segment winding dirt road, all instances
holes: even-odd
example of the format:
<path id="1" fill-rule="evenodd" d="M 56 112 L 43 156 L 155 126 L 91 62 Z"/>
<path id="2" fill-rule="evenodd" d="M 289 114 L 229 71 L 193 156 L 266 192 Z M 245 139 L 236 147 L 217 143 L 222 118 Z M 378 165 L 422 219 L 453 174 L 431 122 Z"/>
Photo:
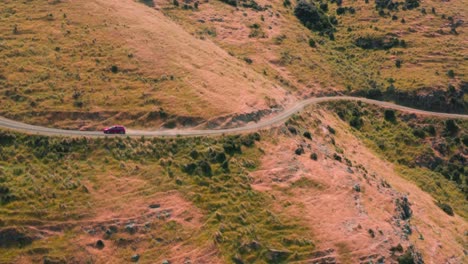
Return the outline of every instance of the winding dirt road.
<path id="1" fill-rule="evenodd" d="M 346 96 L 337 96 L 335 97 L 326 97 L 312 98 L 301 101 L 273 117 L 256 123 L 250 123 L 244 126 L 235 128 L 221 129 L 193 130 L 180 130 L 176 129 L 170 130 L 158 130 L 154 131 L 136 130 L 128 129 L 126 136 L 165 137 L 182 136 L 186 136 L 190 137 L 197 136 L 218 135 L 248 132 L 256 131 L 260 129 L 276 125 L 281 124 L 294 114 L 300 111 L 309 105 L 327 102 L 344 100 L 347 101 L 361 101 L 365 103 L 376 105 L 386 108 L 423 115 L 434 116 L 444 118 L 464 119 L 468 120 L 468 115 L 444 113 L 425 111 L 398 105 L 388 102 L 379 101 L 365 98 Z M 33 134 L 51 136 L 60 136 L 75 137 L 79 136 L 94 137 L 104 137 L 110 135 L 105 135 L 100 131 L 89 131 L 69 130 L 50 128 L 32 125 L 27 124 L 0 117 L 0 128 Z"/>

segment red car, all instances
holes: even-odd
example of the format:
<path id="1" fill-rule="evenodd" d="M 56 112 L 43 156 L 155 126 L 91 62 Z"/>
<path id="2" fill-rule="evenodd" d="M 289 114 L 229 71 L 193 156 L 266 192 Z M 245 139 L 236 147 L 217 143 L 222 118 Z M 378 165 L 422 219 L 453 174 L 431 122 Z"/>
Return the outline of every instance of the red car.
<path id="1" fill-rule="evenodd" d="M 114 126 L 113 126 L 103 129 L 104 134 L 125 134 L 126 132 L 125 128 L 124 126 L 116 125 Z"/>

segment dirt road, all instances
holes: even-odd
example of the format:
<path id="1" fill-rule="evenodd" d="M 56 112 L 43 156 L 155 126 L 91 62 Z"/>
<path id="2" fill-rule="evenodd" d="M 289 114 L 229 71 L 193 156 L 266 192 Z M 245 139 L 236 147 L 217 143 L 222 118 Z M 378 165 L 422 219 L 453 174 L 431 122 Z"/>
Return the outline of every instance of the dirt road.
<path id="1" fill-rule="evenodd" d="M 273 117 L 256 123 L 250 123 L 244 126 L 235 128 L 221 129 L 194 130 L 188 129 L 181 130 L 177 129 L 148 131 L 144 130 L 136 130 L 128 129 L 126 136 L 164 137 L 179 136 L 198 136 L 217 135 L 239 133 L 256 131 L 265 128 L 276 125 L 281 124 L 294 114 L 300 111 L 309 105 L 327 102 L 344 100 L 347 101 L 359 101 L 380 106 L 386 108 L 423 115 L 434 116 L 443 118 L 464 119 L 468 119 L 468 115 L 444 113 L 425 111 L 398 105 L 388 102 L 379 101 L 365 98 L 345 96 L 338 96 L 334 97 L 326 97 L 312 98 L 301 101 Z M 57 129 L 31 125 L 0 117 L 0 128 L 33 134 L 51 136 L 60 136 L 75 137 L 79 136 L 94 137 L 104 137 L 110 135 L 105 135 L 100 131 L 85 131 Z"/>

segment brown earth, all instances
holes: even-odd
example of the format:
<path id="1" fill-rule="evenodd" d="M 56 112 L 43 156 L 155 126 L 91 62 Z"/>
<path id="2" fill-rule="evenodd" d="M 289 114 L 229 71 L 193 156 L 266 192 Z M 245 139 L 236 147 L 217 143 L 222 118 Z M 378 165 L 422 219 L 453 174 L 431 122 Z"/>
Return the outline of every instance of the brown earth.
<path id="1" fill-rule="evenodd" d="M 218 251 L 210 241 L 195 244 L 190 241 L 201 231 L 203 224 L 201 211 L 183 197 L 176 191 L 160 191 L 146 180 L 132 177 L 119 177 L 108 175 L 101 178 L 98 183 L 87 183 L 86 185 L 93 198 L 90 204 L 90 216 L 77 221 L 55 222 L 50 222 L 29 227 L 31 230 L 42 234 L 40 238 L 45 247 L 35 244 L 35 248 L 31 249 L 32 254 L 21 256 L 17 263 L 36 263 L 46 258 L 57 261 L 83 263 L 90 261 L 97 263 L 128 263 L 133 255 L 140 254 L 139 263 L 152 263 L 167 260 L 177 263 L 188 261 L 192 263 L 221 263 L 218 255 Z M 65 247 L 72 255 L 64 256 L 56 253 Z M 57 238 L 67 239 L 63 244 L 53 246 Z M 101 248 L 97 244 L 100 239 L 105 245 Z M 167 230 L 176 227 L 172 232 Z"/>
<path id="2" fill-rule="evenodd" d="M 179 114 L 187 114 L 202 117 L 211 117 L 215 114 L 227 114 L 251 112 L 256 110 L 268 108 L 266 97 L 274 100 L 279 104 L 289 103 L 292 98 L 287 95 L 285 90 L 261 75 L 245 66 L 245 63 L 233 57 L 209 40 L 198 39 L 188 33 L 175 23 L 156 10 L 150 9 L 143 5 L 132 0 L 120 1 L 109 1 L 97 0 L 95 1 L 74 1 L 74 4 L 90 12 L 100 14 L 106 14 L 104 21 L 111 21 L 117 25 L 114 29 L 110 28 L 109 33 L 114 38 L 124 41 L 127 46 L 135 51 L 136 56 L 142 63 L 142 70 L 148 75 L 158 76 L 162 74 L 171 74 L 184 79 L 185 86 L 156 92 L 158 97 Z"/>
<path id="3" fill-rule="evenodd" d="M 383 257 L 386 263 L 396 263 L 396 257 L 402 253 L 396 252 L 393 257 L 390 249 L 401 243 L 404 249 L 413 244 L 422 255 L 425 263 L 463 263 L 466 240 L 463 234 L 468 228 L 466 221 L 458 216 L 452 217 L 447 215 L 436 206 L 432 197 L 396 173 L 392 164 L 384 161 L 366 147 L 349 132 L 347 125 L 334 116 L 319 109 L 315 109 L 302 114 L 309 120 L 313 120 L 309 127 L 314 139 L 309 140 L 299 135 L 293 136 L 285 128 L 272 132 L 273 144 L 263 141 L 265 153 L 260 170 L 252 173 L 255 189 L 274 195 L 279 202 L 277 210 L 281 210 L 300 219 L 313 230 L 313 236 L 318 250 L 329 252 L 324 255 L 341 263 L 359 263 L 368 260 L 376 261 Z M 396 200 L 402 201 L 407 196 L 413 215 L 407 220 L 401 219 L 400 212 L 396 204 Z M 341 163 L 332 156 L 337 152 L 337 148 L 343 151 Z M 295 156 L 294 151 L 302 145 L 306 154 Z M 412 228 L 412 235 L 406 235 L 403 229 L 406 223 Z M 326 126 L 332 126 L 336 131 L 336 136 L 330 133 Z M 310 153 L 315 153 L 319 156 L 317 162 L 310 158 Z M 352 168 L 346 164 L 345 158 L 352 162 Z M 354 189 L 359 185 L 360 193 Z"/>

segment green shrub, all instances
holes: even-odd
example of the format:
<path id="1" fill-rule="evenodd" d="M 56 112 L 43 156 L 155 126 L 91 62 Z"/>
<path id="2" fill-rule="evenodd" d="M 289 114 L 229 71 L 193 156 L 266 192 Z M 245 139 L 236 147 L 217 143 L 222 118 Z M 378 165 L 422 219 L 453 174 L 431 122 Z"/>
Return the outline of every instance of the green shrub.
<path id="1" fill-rule="evenodd" d="M 404 7 L 406 7 L 408 9 L 413 9 L 419 7 L 420 3 L 420 1 L 418 0 L 405 0 L 405 4 Z"/>
<path id="2" fill-rule="evenodd" d="M 404 254 L 398 257 L 398 264 L 415 264 L 414 261 L 412 254 L 408 249 Z"/>
<path id="3" fill-rule="evenodd" d="M 464 135 L 462 138 L 462 142 L 464 145 L 468 147 L 468 135 Z"/>
<path id="4" fill-rule="evenodd" d="M 311 39 L 309 39 L 309 46 L 315 48 L 316 47 L 316 43 L 315 40 Z"/>
<path id="5" fill-rule="evenodd" d="M 119 70 L 118 66 L 114 65 L 112 65 L 110 69 L 112 73 L 117 73 Z"/>
<path id="6" fill-rule="evenodd" d="M 338 7 L 336 11 L 337 15 L 341 15 L 345 13 L 345 8 L 341 7 Z"/>
<path id="7" fill-rule="evenodd" d="M 328 12 L 328 4 L 326 3 L 320 3 L 320 9 L 325 12 Z"/>
<path id="8" fill-rule="evenodd" d="M 374 36 L 370 35 L 366 36 L 362 36 L 358 37 L 355 41 L 355 45 L 363 49 L 367 49 L 384 50 L 390 49 L 394 47 L 403 46 L 398 38 L 390 34 L 388 34 L 384 36 Z M 406 42 L 404 45 L 406 46 Z"/>
<path id="9" fill-rule="evenodd" d="M 393 122 L 397 121 L 396 120 L 396 118 L 395 111 L 391 109 L 386 109 L 384 113 L 384 117 L 386 121 Z"/>
<path id="10" fill-rule="evenodd" d="M 380 89 L 378 88 L 371 88 L 367 90 L 366 95 L 367 98 L 376 99 L 380 98 L 382 95 L 382 93 Z"/>
<path id="11" fill-rule="evenodd" d="M 340 162 L 342 161 L 342 157 L 336 153 L 334 153 L 333 156 L 334 159 Z"/>
<path id="12" fill-rule="evenodd" d="M 451 69 L 447 71 L 447 76 L 451 78 L 454 78 L 455 77 L 455 73 L 454 70 Z"/>
<path id="13" fill-rule="evenodd" d="M 313 160 L 317 160 L 318 158 L 317 154 L 315 153 L 311 153 L 310 158 Z"/>
<path id="14" fill-rule="evenodd" d="M 297 4 L 294 11 L 295 16 L 299 19 L 302 24 L 311 30 L 323 32 L 331 32 L 334 28 L 333 23 L 333 19 L 329 18 L 321 9 L 317 8 L 313 2 L 309 2 L 305 0 L 300 0 Z"/>
<path id="15" fill-rule="evenodd" d="M 413 135 L 419 138 L 423 138 L 421 139 L 425 138 L 426 134 L 425 136 L 425 131 L 423 129 L 417 128 L 413 130 Z"/>
<path id="16" fill-rule="evenodd" d="M 397 68 L 401 68 L 401 66 L 403 61 L 401 59 L 397 59 L 396 58 L 395 65 Z"/>
<path id="17" fill-rule="evenodd" d="M 454 134 L 458 132 L 459 130 L 459 128 L 455 121 L 450 119 L 445 121 L 445 131 L 449 134 Z"/>
<path id="18" fill-rule="evenodd" d="M 153 0 L 140 0 L 138 1 L 150 7 L 154 7 L 155 5 Z"/>
<path id="19" fill-rule="evenodd" d="M 362 118 L 357 116 L 353 116 L 350 121 L 349 124 L 353 127 L 357 129 L 360 129 L 362 127 L 363 123 L 363 122 Z"/>
<path id="20" fill-rule="evenodd" d="M 445 213 L 451 216 L 454 216 L 454 213 L 452 207 L 450 205 L 443 203 L 438 202 L 436 203 L 438 207 L 442 209 Z"/>

